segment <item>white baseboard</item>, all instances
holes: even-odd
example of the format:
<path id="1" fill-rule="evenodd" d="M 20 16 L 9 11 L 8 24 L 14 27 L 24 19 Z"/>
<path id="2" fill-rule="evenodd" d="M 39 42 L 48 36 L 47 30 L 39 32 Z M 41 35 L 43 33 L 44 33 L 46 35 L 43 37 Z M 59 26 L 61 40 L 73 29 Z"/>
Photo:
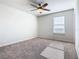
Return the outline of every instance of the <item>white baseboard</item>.
<path id="1" fill-rule="evenodd" d="M 14 44 L 21 42 L 28 40 L 30 40 L 35 38 L 37 37 L 32 37 L 28 39 L 22 39 L 14 42 L 4 43 L 6 44 L 1 44 L 0 47 L 2 47 Z"/>

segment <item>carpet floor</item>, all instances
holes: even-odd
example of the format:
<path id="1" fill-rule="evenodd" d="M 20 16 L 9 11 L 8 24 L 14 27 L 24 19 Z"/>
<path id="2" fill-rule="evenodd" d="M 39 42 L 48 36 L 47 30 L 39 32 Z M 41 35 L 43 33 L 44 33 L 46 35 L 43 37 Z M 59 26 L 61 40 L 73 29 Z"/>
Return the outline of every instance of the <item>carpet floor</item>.
<path id="1" fill-rule="evenodd" d="M 54 43 L 58 43 L 56 44 L 63 43 L 64 45 L 64 50 L 65 54 L 64 55 L 64 59 L 77 59 L 77 56 L 75 51 L 74 44 L 61 42 L 57 41 L 50 40 L 37 38 L 35 39 L 29 40 L 22 42 L 10 45 L 2 47 L 0 47 L 0 59 L 48 59 L 40 55 L 40 54 L 49 44 Z"/>

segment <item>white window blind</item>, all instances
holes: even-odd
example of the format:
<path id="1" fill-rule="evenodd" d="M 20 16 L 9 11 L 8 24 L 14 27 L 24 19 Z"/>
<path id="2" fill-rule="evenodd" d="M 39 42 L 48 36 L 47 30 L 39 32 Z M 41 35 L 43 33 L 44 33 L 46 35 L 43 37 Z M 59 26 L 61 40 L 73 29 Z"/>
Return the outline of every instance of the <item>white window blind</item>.
<path id="1" fill-rule="evenodd" d="M 59 16 L 61 17 L 54 17 L 54 25 L 53 32 L 56 33 L 65 33 L 65 17 L 63 16 Z"/>

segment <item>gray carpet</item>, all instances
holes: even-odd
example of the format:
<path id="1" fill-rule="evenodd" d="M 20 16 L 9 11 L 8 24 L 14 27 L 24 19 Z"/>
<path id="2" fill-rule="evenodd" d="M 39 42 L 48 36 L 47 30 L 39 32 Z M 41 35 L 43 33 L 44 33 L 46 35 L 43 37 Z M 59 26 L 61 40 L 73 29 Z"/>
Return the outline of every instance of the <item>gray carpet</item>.
<path id="1" fill-rule="evenodd" d="M 39 54 L 50 44 L 53 43 L 57 43 L 58 45 L 58 41 L 47 40 L 45 39 L 35 38 L 37 39 L 34 39 L 22 42 L 11 45 L 3 47 L 0 48 L 0 59 L 48 59 L 44 57 Z M 64 43 L 65 51 L 65 57 L 64 55 L 65 58 L 63 59 L 77 59 L 76 53 L 75 52 L 74 45 L 70 43 L 67 43 L 61 42 L 59 43 Z"/>

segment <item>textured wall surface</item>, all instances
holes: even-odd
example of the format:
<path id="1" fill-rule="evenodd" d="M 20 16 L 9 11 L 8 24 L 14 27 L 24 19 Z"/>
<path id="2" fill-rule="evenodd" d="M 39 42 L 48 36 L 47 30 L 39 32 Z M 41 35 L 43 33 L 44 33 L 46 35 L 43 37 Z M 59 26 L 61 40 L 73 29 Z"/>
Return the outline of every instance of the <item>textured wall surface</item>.
<path id="1" fill-rule="evenodd" d="M 61 40 L 63 41 L 74 42 L 74 35 L 75 37 L 74 32 L 75 31 L 74 28 L 75 30 L 74 26 L 75 28 L 74 24 L 75 26 L 74 22 L 75 24 L 74 20 L 75 22 L 74 15 L 74 10 L 67 10 L 69 11 L 58 12 L 60 13 L 55 13 L 43 16 L 38 17 L 38 36 L 40 37 L 52 39 Z M 65 16 L 65 29 L 66 33 L 62 34 L 57 34 L 53 33 L 53 18 L 58 16 Z"/>
<path id="2" fill-rule="evenodd" d="M 36 16 L 35 16 L 31 14 L 29 14 L 20 10 L 13 8 L 9 6 L 0 4 L 0 44 L 1 46 L 4 45 L 16 42 L 21 41 L 25 39 L 25 40 L 33 38 L 37 36 L 37 20 Z"/>

